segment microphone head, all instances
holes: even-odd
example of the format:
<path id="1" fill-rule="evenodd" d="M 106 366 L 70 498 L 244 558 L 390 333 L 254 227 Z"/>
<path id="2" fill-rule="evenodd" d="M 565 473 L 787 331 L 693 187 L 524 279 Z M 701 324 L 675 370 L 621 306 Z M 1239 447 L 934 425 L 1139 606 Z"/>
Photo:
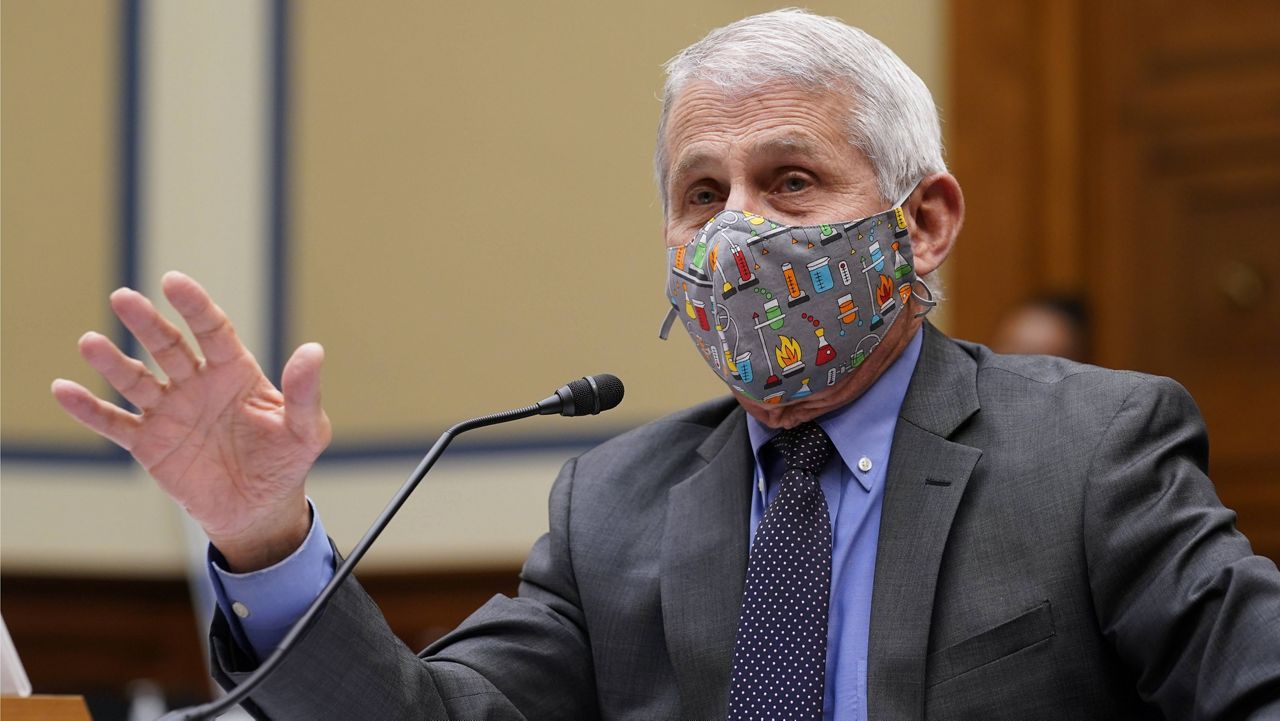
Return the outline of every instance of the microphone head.
<path id="1" fill-rule="evenodd" d="M 564 416 L 594 415 L 613 408 L 621 402 L 624 392 L 623 384 L 617 377 L 610 374 L 600 374 L 582 378 L 571 382 L 559 390 L 557 394 L 563 402 L 557 411 Z"/>
<path id="2" fill-rule="evenodd" d="M 624 385 L 619 378 L 611 374 L 597 374 L 584 379 L 594 383 L 597 391 L 598 405 L 597 413 L 610 410 L 618 406 L 622 401 L 624 394 Z"/>
<path id="3" fill-rule="evenodd" d="M 624 388 L 620 379 L 610 374 L 598 374 L 573 381 L 561 387 L 552 395 L 537 404 L 538 411 L 541 415 L 558 414 L 565 416 L 594 415 L 609 410 L 620 404 L 624 394 Z"/>

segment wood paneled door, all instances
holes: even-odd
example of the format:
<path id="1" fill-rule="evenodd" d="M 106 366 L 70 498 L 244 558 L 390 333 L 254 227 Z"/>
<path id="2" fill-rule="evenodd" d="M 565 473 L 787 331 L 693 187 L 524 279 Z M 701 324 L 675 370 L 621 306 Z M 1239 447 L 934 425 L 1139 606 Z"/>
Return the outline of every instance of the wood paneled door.
<path id="1" fill-rule="evenodd" d="M 1094 354 L 1099 365 L 1169 375 L 1190 389 L 1207 420 L 1211 443 L 1210 475 L 1258 552 L 1280 559 L 1280 356 L 1280 4 L 1271 0 L 1238 0 L 1208 3 L 1191 0 L 1057 0 L 1043 2 L 958 0 L 952 1 L 951 107 L 944 110 L 952 168 L 965 191 L 970 216 L 948 270 L 952 327 L 958 336 L 986 342 L 1004 309 L 1037 293 L 1070 292 L 1086 298 L 1093 318 Z"/>

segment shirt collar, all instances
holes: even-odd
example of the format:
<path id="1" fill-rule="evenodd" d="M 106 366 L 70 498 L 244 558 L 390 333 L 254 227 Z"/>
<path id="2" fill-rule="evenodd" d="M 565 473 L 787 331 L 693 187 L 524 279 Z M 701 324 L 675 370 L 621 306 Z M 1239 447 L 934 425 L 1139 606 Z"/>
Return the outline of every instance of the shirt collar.
<path id="1" fill-rule="evenodd" d="M 886 452 L 890 446 L 897 419 L 922 348 L 923 332 L 921 327 L 900 355 L 863 394 L 848 404 L 815 419 L 831 439 L 845 466 L 852 470 L 866 448 L 883 448 Z M 749 436 L 757 470 L 762 468 L 760 450 L 779 433 L 781 429 L 771 428 L 748 414 L 747 421 Z M 860 484 L 870 491 L 870 476 L 854 473 Z"/>

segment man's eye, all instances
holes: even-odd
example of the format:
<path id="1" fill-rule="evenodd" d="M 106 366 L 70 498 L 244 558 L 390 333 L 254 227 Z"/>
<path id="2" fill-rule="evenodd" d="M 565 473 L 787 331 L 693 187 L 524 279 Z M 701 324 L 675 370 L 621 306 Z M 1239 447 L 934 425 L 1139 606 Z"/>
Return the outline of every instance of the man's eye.
<path id="1" fill-rule="evenodd" d="M 713 191 L 709 189 L 699 189 L 694 191 L 690 195 L 690 200 L 693 205 L 708 205 L 717 201 L 717 194 Z"/>
<path id="2" fill-rule="evenodd" d="M 793 193 L 802 191 L 809 187 L 810 183 L 806 178 L 799 176 L 788 176 L 781 182 L 781 187 L 784 192 L 789 192 Z"/>

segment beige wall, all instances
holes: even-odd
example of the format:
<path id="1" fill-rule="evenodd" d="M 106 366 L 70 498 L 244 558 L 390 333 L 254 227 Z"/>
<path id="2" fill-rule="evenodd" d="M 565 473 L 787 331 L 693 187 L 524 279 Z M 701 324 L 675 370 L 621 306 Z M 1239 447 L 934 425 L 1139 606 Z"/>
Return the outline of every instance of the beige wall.
<path id="1" fill-rule="evenodd" d="M 403 0 L 378 4 L 307 2 L 298 5 L 293 206 L 289 301 L 296 310 L 289 341 L 320 340 L 328 350 L 326 402 L 341 446 L 370 439 L 411 438 L 470 414 L 532 400 L 571 377 L 608 370 L 624 379 L 628 390 L 625 404 L 605 418 L 569 424 L 547 421 L 492 430 L 490 436 L 593 432 L 596 427 L 625 428 L 721 393 L 723 388 L 679 332 L 665 345 L 655 337 L 663 315 L 661 213 L 650 170 L 663 61 L 714 26 L 770 6 L 766 3 L 719 2 L 431 4 Z M 864 22 L 883 35 L 936 85 L 940 71 L 937 3 L 897 3 L 895 13 L 866 5 Z M 845 12 L 850 4 L 827 2 L 812 8 L 820 12 Z"/>
<path id="2" fill-rule="evenodd" d="M 341 446 L 431 438 L 450 419 L 533 400 L 575 375 L 609 370 L 627 381 L 627 400 L 616 413 L 597 419 L 539 419 L 487 437 L 590 434 L 641 422 L 720 392 L 717 382 L 679 334 L 665 345 L 655 338 L 662 317 L 660 212 L 649 174 L 662 61 L 715 26 L 772 5 L 756 2 L 434 4 L 404 1 L 370 3 L 295 2 L 292 17 L 290 252 L 287 256 L 288 344 L 317 339 L 327 345 L 326 402 Z M 87 328 L 103 328 L 114 253 L 114 5 L 4 0 L 3 418 L 6 445 L 32 436 L 83 445 L 91 439 L 58 416 L 46 392 L 52 375 L 91 379 L 74 358 L 74 339 Z M 188 2 L 150 9 L 149 63 L 167 62 L 148 73 L 146 227 L 139 254 L 145 289 L 167 267 L 183 267 L 212 287 L 255 349 L 267 348 L 265 102 L 267 19 L 255 3 Z M 162 574 L 181 571 L 186 553 L 180 516 L 136 467 L 8 463 L 3 468 L 0 545 L 5 570 Z M 371 565 L 385 567 L 516 563 L 545 524 L 545 495 L 564 453 L 464 455 L 445 460 L 370 556 Z M 933 88 L 946 117 L 942 0 L 811 4 L 863 27 L 893 47 Z M 349 547 L 412 465 L 412 459 L 322 463 L 309 487 L 340 546 Z M 49 192 L 49 157 L 79 184 L 75 193 Z M 93 102 L 55 104 L 44 89 L 68 85 Z M 52 253 L 49 237 L 77 239 L 73 250 Z M 15 107 L 21 88 L 34 99 Z"/>
<path id="3" fill-rule="evenodd" d="M 3 117 L 0 126 L 0 196 L 3 261 L 0 265 L 0 386 L 3 390 L 0 425 L 5 443 L 98 445 L 75 430 L 51 401 L 47 387 L 55 374 L 70 374 L 81 366 L 73 342 L 80 332 L 106 324 L 110 314 L 101 301 L 120 276 L 116 241 L 117 69 L 117 19 L 110 3 L 82 3 L 75 0 L 6 0 L 0 7 L 0 63 Z M 96 382 L 91 387 L 103 391 L 106 383 Z"/>

